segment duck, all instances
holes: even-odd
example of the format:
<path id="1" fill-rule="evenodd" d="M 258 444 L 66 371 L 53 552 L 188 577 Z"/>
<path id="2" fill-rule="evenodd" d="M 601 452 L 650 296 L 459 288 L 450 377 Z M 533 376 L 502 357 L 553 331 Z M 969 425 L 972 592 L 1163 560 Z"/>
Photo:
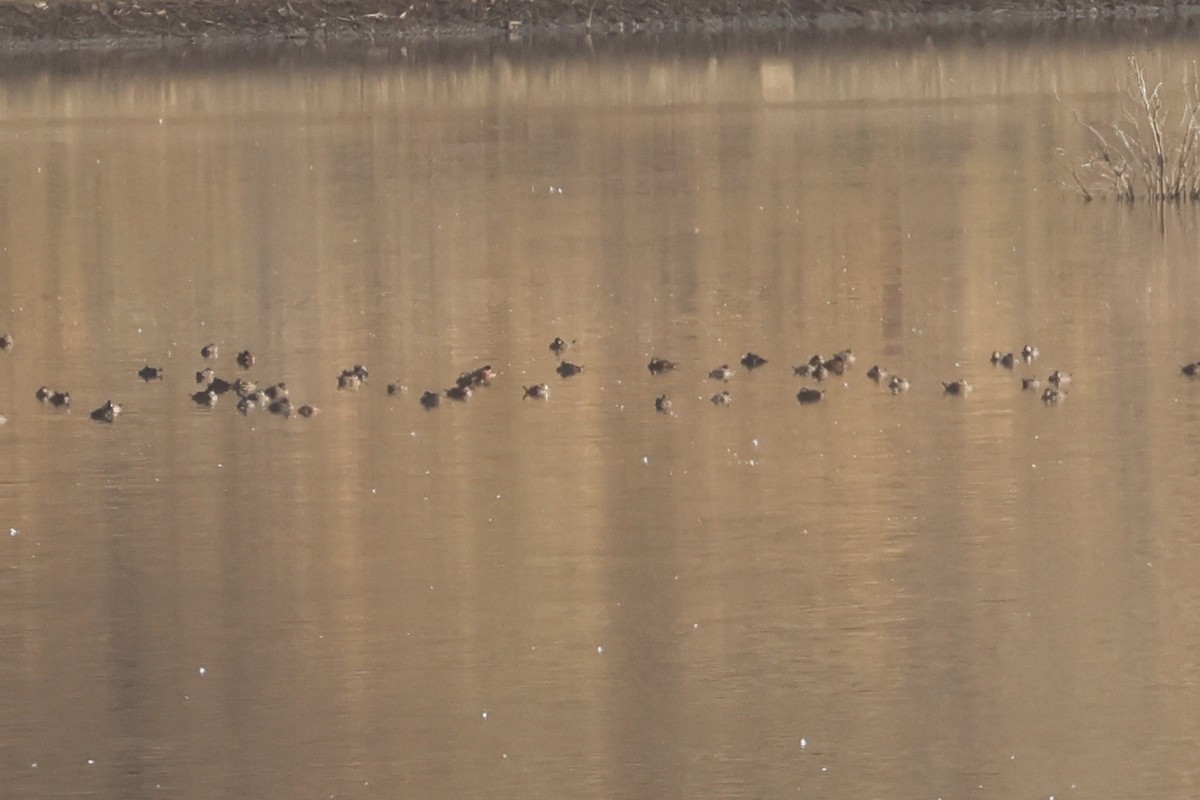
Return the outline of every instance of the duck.
<path id="1" fill-rule="evenodd" d="M 648 364 L 648 369 L 651 374 L 661 374 L 673 370 L 678 364 L 663 358 L 652 357 Z"/>
<path id="2" fill-rule="evenodd" d="M 476 388 L 489 385 L 495 378 L 497 374 L 489 363 L 472 371 L 461 373 L 456 382 L 459 387 L 465 387 Z"/>
<path id="3" fill-rule="evenodd" d="M 810 368 L 809 376 L 818 381 L 823 382 L 829 374 L 830 371 L 824 362 Z"/>
<path id="4" fill-rule="evenodd" d="M 555 337 L 550 343 L 549 348 L 556 356 L 560 356 L 570 348 L 576 341 L 567 342 L 560 337 Z"/>
<path id="5" fill-rule="evenodd" d="M 748 369 L 752 370 L 762 366 L 768 363 L 766 359 L 751 351 L 746 353 L 741 359 L 741 364 Z"/>
<path id="6" fill-rule="evenodd" d="M 208 343 L 201 347 L 200 352 L 203 359 L 214 359 L 218 357 L 219 349 L 215 343 Z"/>
<path id="7" fill-rule="evenodd" d="M 1181 372 L 1182 374 L 1189 377 L 1197 377 L 1200 373 L 1200 362 L 1192 362 L 1181 366 Z"/>
<path id="8" fill-rule="evenodd" d="M 155 380 L 161 380 L 163 377 L 163 370 L 159 367 L 154 367 L 146 365 L 137 372 L 137 376 L 147 383 Z"/>
<path id="9" fill-rule="evenodd" d="M 279 382 L 262 390 L 262 394 L 266 397 L 268 401 L 273 401 L 282 398 L 287 397 L 289 393 L 285 382 Z"/>
<path id="10" fill-rule="evenodd" d="M 899 394 L 907 391 L 910 387 L 910 382 L 906 379 L 899 376 L 893 376 L 888 383 L 888 388 L 892 394 Z"/>
<path id="11" fill-rule="evenodd" d="M 834 354 L 834 358 L 840 359 L 846 365 L 852 365 L 856 363 L 856 358 L 851 348 L 847 348 Z"/>
<path id="12" fill-rule="evenodd" d="M 583 367 L 570 362 L 563 361 L 556 369 L 558 375 L 565 379 L 577 375 L 583 371 Z"/>
<path id="13" fill-rule="evenodd" d="M 351 371 L 345 371 L 338 376 L 337 387 L 340 390 L 357 391 L 360 387 L 362 383 L 362 379 L 355 373 Z"/>
<path id="14" fill-rule="evenodd" d="M 794 375 L 800 377 L 805 377 L 810 375 L 813 366 L 808 363 L 805 363 L 800 365 L 793 365 L 793 371 Z"/>
<path id="15" fill-rule="evenodd" d="M 1040 352 L 1039 348 L 1031 344 L 1025 344 L 1022 349 L 1022 358 L 1027 362 L 1031 362 L 1040 357 Z"/>
<path id="16" fill-rule="evenodd" d="M 1028 391 L 1036 390 L 1040 388 L 1041 384 L 1040 380 L 1035 377 L 1033 378 L 1022 378 L 1022 389 Z"/>
<path id="17" fill-rule="evenodd" d="M 209 382 L 215 377 L 215 371 L 210 367 L 205 367 L 205 368 L 195 373 L 195 384 L 201 384 Z"/>
<path id="18" fill-rule="evenodd" d="M 208 385 L 207 390 L 219 395 L 228 392 L 233 386 L 233 384 L 219 377 L 214 377 Z"/>
<path id="19" fill-rule="evenodd" d="M 192 400 L 199 405 L 210 407 L 214 407 L 218 401 L 218 393 L 210 388 L 198 391 L 191 395 Z"/>
<path id="20" fill-rule="evenodd" d="M 293 407 L 289 397 L 283 396 L 271 401 L 266 408 L 271 413 L 287 418 L 291 416 L 293 412 Z"/>
<path id="21" fill-rule="evenodd" d="M 1048 382 L 1059 388 L 1063 385 L 1071 382 L 1071 377 L 1068 373 L 1064 373 L 1056 369 L 1049 375 Z"/>
<path id="22" fill-rule="evenodd" d="M 661 413 L 670 413 L 673 404 L 666 394 L 659 396 L 655 399 L 655 410 Z"/>
<path id="23" fill-rule="evenodd" d="M 728 364 L 723 364 L 709 371 L 708 376 L 710 379 L 719 380 L 727 382 L 732 378 L 734 371 L 730 368 Z"/>
<path id="24" fill-rule="evenodd" d="M 1066 399 L 1066 392 L 1056 386 L 1052 386 L 1046 388 L 1042 395 L 1042 400 L 1045 404 L 1050 405 L 1058 403 Z"/>
<path id="25" fill-rule="evenodd" d="M 52 394 L 54 394 L 54 390 L 47 386 L 43 385 L 38 388 L 35 393 L 35 396 L 37 400 L 44 403 L 48 403 Z"/>
<path id="26" fill-rule="evenodd" d="M 721 407 L 729 406 L 732 402 L 732 397 L 729 391 L 725 390 L 712 396 L 711 401 L 714 405 Z"/>
<path id="27" fill-rule="evenodd" d="M 550 394 L 550 387 L 544 383 L 523 387 L 524 391 L 523 399 L 527 398 L 540 399 L 544 400 L 549 398 Z"/>
<path id="28" fill-rule="evenodd" d="M 387 385 L 387 394 L 391 396 L 396 396 L 407 392 L 408 387 L 398 382 L 394 382 Z"/>
<path id="29" fill-rule="evenodd" d="M 960 379 L 948 383 L 943 381 L 944 393 L 952 395 L 964 395 L 970 392 L 974 388 L 965 379 Z"/>
<path id="30" fill-rule="evenodd" d="M 1016 359 L 1015 353 L 1009 352 L 1001 356 L 999 363 L 1000 366 L 1007 369 L 1012 369 L 1015 367 Z"/>
<path id="31" fill-rule="evenodd" d="M 258 387 L 255 382 L 246 380 L 238 377 L 231 385 L 231 389 L 234 393 L 243 398 L 256 392 Z"/>
<path id="32" fill-rule="evenodd" d="M 823 399 L 826 390 L 822 390 L 806 387 L 799 390 L 796 397 L 801 404 L 809 404 L 818 402 Z"/>
<path id="33" fill-rule="evenodd" d="M 827 372 L 839 376 L 845 375 L 846 362 L 840 356 L 836 355 L 825 361 L 822 365 Z"/>
<path id="34" fill-rule="evenodd" d="M 255 395 L 248 395 L 240 398 L 235 408 L 239 413 L 245 416 L 252 410 L 258 407 L 258 402 Z"/>
<path id="35" fill-rule="evenodd" d="M 321 410 L 317 407 L 309 404 L 305 404 L 298 407 L 297 412 L 301 417 L 310 418 L 319 414 Z"/>
<path id="36" fill-rule="evenodd" d="M 0 335 L 0 349 L 6 352 L 11 351 L 14 345 L 14 340 L 12 336 L 6 333 L 7 334 Z"/>
<path id="37" fill-rule="evenodd" d="M 470 399 L 473 393 L 471 386 L 456 386 L 445 389 L 445 396 L 453 400 L 464 402 Z"/>
<path id="38" fill-rule="evenodd" d="M 92 420 L 110 423 L 114 422 L 117 416 L 121 414 L 123 409 L 121 405 L 108 400 L 100 407 L 89 413 Z"/>
<path id="39" fill-rule="evenodd" d="M 441 399 L 441 395 L 432 391 L 425 391 L 419 399 L 420 405 L 427 409 L 433 409 L 440 405 Z"/>
<path id="40" fill-rule="evenodd" d="M 868 378 L 878 384 L 888 377 L 888 373 L 886 369 L 878 365 L 873 365 L 866 373 Z"/>
<path id="41" fill-rule="evenodd" d="M 250 350 L 241 350 L 236 357 L 236 362 L 238 366 L 244 369 L 249 369 L 255 364 L 255 357 Z"/>

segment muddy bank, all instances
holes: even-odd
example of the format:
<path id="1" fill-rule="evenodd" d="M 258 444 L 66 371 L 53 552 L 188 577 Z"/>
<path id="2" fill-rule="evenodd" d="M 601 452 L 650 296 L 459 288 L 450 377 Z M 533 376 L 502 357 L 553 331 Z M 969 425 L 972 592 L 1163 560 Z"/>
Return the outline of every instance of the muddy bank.
<path id="1" fill-rule="evenodd" d="M 542 34 L 758 30 L 880 30 L 930 26 L 1025 26 L 1072 19 L 1190 20 L 1200 6 L 1191 2 L 1165 2 L 1130 5 L 1114 2 L 1013 2 L 1000 6 L 980 0 L 926 0 L 855 2 L 832 0 L 477 0 L 167 0 L 28 0 L 0 3 L 0 49 L 126 45 L 160 45 L 249 40 L 386 40 L 438 36 L 462 37 L 523 36 Z"/>

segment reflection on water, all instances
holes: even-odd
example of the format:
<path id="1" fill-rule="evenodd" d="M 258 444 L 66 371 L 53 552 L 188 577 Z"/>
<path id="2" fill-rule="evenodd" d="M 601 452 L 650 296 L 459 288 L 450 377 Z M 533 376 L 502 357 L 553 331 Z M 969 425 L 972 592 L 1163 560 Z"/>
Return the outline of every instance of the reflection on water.
<path id="1" fill-rule="evenodd" d="M 1112 119 L 1128 41 L 794 46 L 746 43 L 538 56 L 507 50 L 440 61 L 383 49 L 350 58 L 238 69 L 98 66 L 19 73 L 0 88 L 0 324 L 17 342 L 0 360 L 0 531 L 0 671 L 0 771 L 19 796 L 354 797 L 940 797 L 1184 797 L 1194 787 L 1199 609 L 1195 495 L 1200 387 L 1177 374 L 1200 339 L 1192 214 L 1082 205 L 1057 186 L 1057 147 L 1085 142 L 1071 114 Z M 209 411 L 187 400 L 205 342 L 222 344 L 217 374 L 287 382 L 295 399 L 323 408 L 312 421 L 237 414 L 228 398 Z M 860 361 L 813 406 L 799 406 L 790 365 L 852 345 Z M 485 362 L 502 374 L 469 402 L 423 412 L 416 397 Z M 708 370 L 753 348 L 771 363 L 729 382 L 733 405 L 714 408 Z M 1016 378 L 1059 368 L 1075 373 L 1068 403 L 1047 409 Z M 1168 40 L 1141 62 L 1161 76 L 1182 76 L 1191 45 Z M 1033 368 L 994 369 L 987 354 L 1032 341 L 1044 356 Z M 912 380 L 912 391 L 894 398 L 864 377 L 876 361 Z M 583 375 L 560 381 L 548 342 L 569 338 Z M 42 383 L 71 390 L 74 409 L 55 414 L 33 398 Z M 361 392 L 337 392 L 336 374 L 358 362 L 372 371 Z M 92 423 L 85 413 L 110 397 L 127 407 L 115 426 Z M 940 381 L 964 377 L 977 387 L 967 398 L 942 396 Z M 521 385 L 552 383 L 549 402 L 522 399 Z M 661 377 L 644 368 L 652 354 L 681 362 Z M 167 368 L 163 382 L 137 380 L 146 362 Z M 232 363 L 243 346 L 259 355 L 247 374 Z M 654 396 L 672 396 L 674 416 L 655 414 Z"/>

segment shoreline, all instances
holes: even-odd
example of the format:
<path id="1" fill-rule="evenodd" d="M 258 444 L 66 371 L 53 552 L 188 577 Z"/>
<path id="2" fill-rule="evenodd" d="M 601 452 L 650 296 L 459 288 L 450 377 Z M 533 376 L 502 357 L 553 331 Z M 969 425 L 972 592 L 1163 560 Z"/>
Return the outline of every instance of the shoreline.
<path id="1" fill-rule="evenodd" d="M 1038 2 L 1015 0 L 1001 7 L 978 0 L 929 0 L 834 3 L 823 0 L 719 0 L 710 3 L 685 0 L 622 0 L 607 4 L 577 0 L 254 0 L 0 0 L 0 52 L 169 47 L 290 42 L 332 43 L 510 39 L 598 35 L 787 32 L 824 35 L 967 30 L 1033 30 L 1042 26 L 1105 23 L 1118 27 L 1144 25 L 1190 28 L 1200 17 L 1200 0 L 1143 3 L 1130 6 L 1113 2 Z"/>

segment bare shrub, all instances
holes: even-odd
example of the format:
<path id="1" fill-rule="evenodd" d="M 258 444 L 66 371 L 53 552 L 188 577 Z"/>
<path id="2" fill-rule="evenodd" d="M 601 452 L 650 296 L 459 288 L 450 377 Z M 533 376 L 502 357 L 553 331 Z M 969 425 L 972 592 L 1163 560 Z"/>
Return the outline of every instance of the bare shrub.
<path id="1" fill-rule="evenodd" d="M 1063 183 L 1087 201 L 1100 197 L 1131 204 L 1141 200 L 1168 203 L 1194 202 L 1200 200 L 1200 78 L 1194 74 L 1185 87 L 1186 96 L 1177 129 L 1169 126 L 1162 98 L 1162 82 L 1150 84 L 1136 57 L 1130 56 L 1125 84 L 1125 102 L 1120 120 L 1101 127 L 1088 123 L 1073 111 L 1076 120 L 1090 133 L 1096 150 L 1083 161 L 1065 166 L 1072 181 Z"/>

